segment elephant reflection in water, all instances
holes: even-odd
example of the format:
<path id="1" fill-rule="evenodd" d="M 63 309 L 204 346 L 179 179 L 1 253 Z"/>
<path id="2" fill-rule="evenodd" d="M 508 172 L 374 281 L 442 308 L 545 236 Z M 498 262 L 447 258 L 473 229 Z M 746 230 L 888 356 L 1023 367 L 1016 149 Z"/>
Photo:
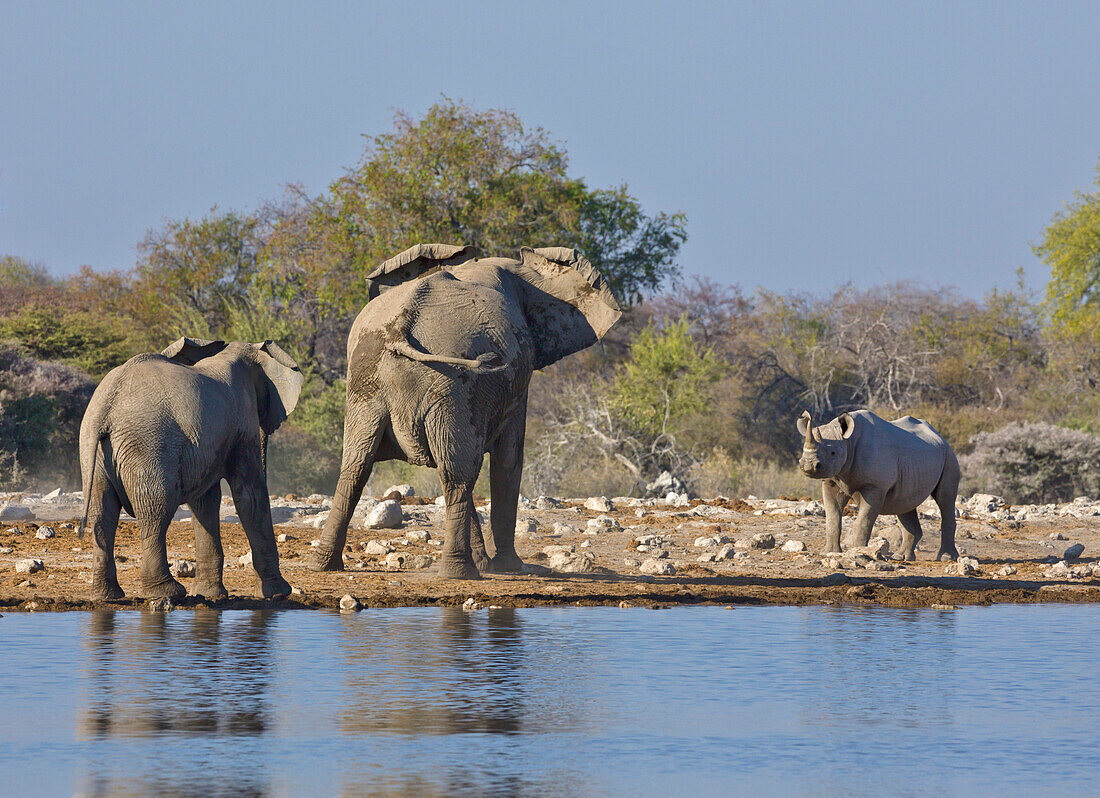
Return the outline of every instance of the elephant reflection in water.
<path id="1" fill-rule="evenodd" d="M 231 618 L 213 610 L 197 609 L 191 613 L 93 611 L 90 623 L 86 704 L 78 715 L 77 740 L 155 738 L 166 743 L 162 751 L 179 751 L 180 761 L 172 764 L 148 762 L 149 770 L 136 770 L 132 753 L 93 759 L 86 792 L 90 794 L 116 794 L 121 793 L 170 794 L 176 791 L 217 796 L 229 790 L 235 795 L 264 794 L 267 790 L 261 774 L 228 760 L 223 763 L 199 760 L 191 745 L 205 737 L 262 735 L 270 725 L 266 701 L 271 679 L 268 632 L 271 613 L 259 611 Z M 189 741 L 187 746 L 177 746 L 182 739 Z"/>
<path id="2" fill-rule="evenodd" d="M 468 613 L 457 607 L 442 608 L 441 629 L 429 626 L 421 618 L 396 620 L 385 630 L 386 644 L 382 649 L 374 636 L 379 631 L 346 626 L 352 638 L 347 640 L 346 673 L 358 675 L 347 683 L 348 707 L 341 726 L 347 734 L 404 733 L 420 735 L 473 733 L 508 734 L 523 732 L 525 699 L 529 690 L 521 622 L 512 608 L 495 609 L 485 613 Z M 370 671 L 374 676 L 367 684 L 357 676 Z M 379 682 L 388 686 L 381 694 L 375 688 Z M 360 635 L 371 635 L 369 642 Z"/>

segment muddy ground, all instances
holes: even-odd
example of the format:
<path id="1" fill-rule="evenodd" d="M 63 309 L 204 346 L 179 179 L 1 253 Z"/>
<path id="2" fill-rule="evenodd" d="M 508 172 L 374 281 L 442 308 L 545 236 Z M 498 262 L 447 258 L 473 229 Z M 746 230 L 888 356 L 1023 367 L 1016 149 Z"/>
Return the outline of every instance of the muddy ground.
<path id="1" fill-rule="evenodd" d="M 780 515 L 735 500 L 679 506 L 630 507 L 620 501 L 610 513 L 586 509 L 579 500 L 554 509 L 521 509 L 520 520 L 535 520 L 534 531 L 517 536 L 517 550 L 537 574 L 489 575 L 475 581 L 440 579 L 435 566 L 411 571 L 388 565 L 386 555 L 366 554 L 363 546 L 373 540 L 401 555 L 425 555 L 437 564 L 442 536 L 442 509 L 405 500 L 405 521 L 399 529 L 366 529 L 358 516 L 349 530 L 344 572 L 314 573 L 306 567 L 319 518 L 301 517 L 276 526 L 283 574 L 296 589 L 293 596 L 274 602 L 285 608 L 335 608 L 347 593 L 369 607 L 460 605 L 471 599 L 484 606 L 582 605 L 769 604 L 872 603 L 899 607 L 1027 602 L 1100 602 L 1100 579 L 1085 574 L 1100 552 L 1100 518 L 1055 517 L 1023 522 L 964 517 L 959 520 L 959 552 L 978 561 L 976 574 L 959 577 L 953 564 L 933 560 L 938 544 L 938 521 L 927 520 L 917 562 L 836 560 L 822 555 L 824 517 Z M 53 520 L 13 521 L 0 522 L 0 609 L 48 611 L 95 608 L 90 589 L 92 555 L 89 537 L 78 539 L 74 528 L 80 507 L 58 505 Z M 232 597 L 212 604 L 224 608 L 270 607 L 273 602 L 252 598 L 256 578 L 250 566 L 237 562 L 249 549 L 242 529 L 229 514 L 221 527 L 226 554 L 225 583 Z M 136 523 L 123 519 L 116 543 L 118 578 L 128 597 L 112 606 L 143 608 L 138 574 L 140 548 Z M 169 560 L 194 561 L 190 521 L 172 523 L 168 536 Z M 1048 574 L 1071 543 L 1084 544 L 1084 555 L 1067 563 L 1079 567 L 1075 577 Z M 700 563 L 700 557 L 721 551 L 726 545 L 695 545 L 699 537 L 729 537 L 725 560 Z M 656 555 L 675 568 L 673 575 L 642 574 L 642 563 Z M 881 519 L 875 532 L 897 545 L 901 529 L 889 518 Z M 622 526 L 587 535 L 588 520 L 607 515 Z M 15 572 L 15 563 L 28 558 L 41 559 L 45 570 L 30 574 Z M 749 541 L 758 533 L 770 533 L 776 541 L 773 549 L 750 548 Z M 566 559 L 591 572 L 566 573 L 547 567 Z M 190 597 L 177 602 L 176 607 L 210 606 L 212 602 Z M 552 560 L 543 550 L 556 545 L 574 553 Z M 806 552 L 783 551 L 787 540 L 805 543 Z M 35 534 L 42 525 L 56 530 L 56 536 L 40 540 Z M 639 538 L 650 543 L 648 551 L 638 552 Z M 998 574 L 1008 564 L 1017 573 Z"/>

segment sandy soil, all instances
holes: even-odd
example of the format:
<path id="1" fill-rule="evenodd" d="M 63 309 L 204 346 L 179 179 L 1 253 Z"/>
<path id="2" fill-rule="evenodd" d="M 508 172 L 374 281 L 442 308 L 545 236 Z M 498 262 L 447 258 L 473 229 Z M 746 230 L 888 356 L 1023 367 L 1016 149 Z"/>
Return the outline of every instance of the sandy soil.
<path id="1" fill-rule="evenodd" d="M 916 563 L 870 562 L 863 568 L 850 561 L 835 564 L 822 555 L 824 518 L 767 515 L 736 500 L 708 506 L 646 508 L 640 518 L 637 509 L 621 506 L 601 514 L 572 501 L 552 510 L 521 510 L 520 518 L 536 520 L 537 532 L 517 538 L 517 550 L 539 574 L 493 575 L 472 582 L 437 578 L 434 567 L 413 571 L 387 566 L 384 557 L 365 555 L 362 546 L 372 539 L 387 543 L 401 554 L 423 554 L 438 560 L 440 546 L 404 540 L 406 531 L 423 530 L 439 541 L 442 537 L 440 510 L 406 501 L 406 521 L 401 529 L 365 529 L 360 522 L 349 530 L 344 573 L 315 573 L 306 568 L 312 541 L 320 532 L 300 520 L 275 527 L 290 539 L 279 544 L 282 571 L 297 591 L 278 605 L 289 608 L 337 607 L 341 596 L 351 594 L 370 607 L 464 604 L 469 598 L 482 605 L 525 606 L 553 604 L 661 606 L 698 603 L 751 604 L 876 603 L 891 606 L 943 606 L 1008 602 L 1100 602 L 1100 579 L 1050 577 L 1043 575 L 1073 542 L 1085 544 L 1085 554 L 1070 565 L 1093 564 L 1100 549 L 1100 519 L 1061 517 L 1029 522 L 959 519 L 959 552 L 978 560 L 978 574 L 962 577 L 950 572 L 954 566 L 932 560 L 938 544 L 938 522 L 925 520 L 925 536 Z M 76 539 L 76 511 L 64 522 L 47 522 L 58 534 L 43 541 L 34 534 L 43 521 L 0 522 L 0 560 L 0 609 L 45 611 L 92 608 L 90 539 Z M 249 550 L 242 528 L 237 523 L 222 523 L 226 559 L 225 582 L 232 598 L 214 604 L 228 609 L 271 606 L 272 602 L 251 598 L 256 580 L 252 569 L 237 562 Z M 139 543 L 135 522 L 122 521 L 116 546 L 119 580 L 128 597 L 114 606 L 143 607 L 138 577 Z M 769 550 L 743 548 L 740 559 L 702 563 L 699 556 L 722 547 L 693 545 L 698 538 L 723 534 L 744 544 L 756 533 L 772 533 L 777 545 Z M 564 573 L 547 568 L 547 546 L 563 546 L 593 556 L 590 573 Z M 193 560 L 194 550 L 189 520 L 171 525 L 168 539 L 170 560 Z M 640 572 L 639 565 L 662 549 L 676 574 L 654 577 Z M 616 519 L 622 527 L 585 535 L 587 521 L 602 514 Z M 15 562 L 27 558 L 40 558 L 46 569 L 35 574 L 15 573 Z M 889 518 L 881 520 L 875 532 L 896 542 L 901 530 Z M 637 539 L 646 535 L 663 535 L 661 547 L 639 553 Z M 786 540 L 805 542 L 805 554 L 781 550 Z M 209 606 L 204 599 L 188 598 L 177 602 L 178 607 Z M 1018 571 L 1005 577 L 996 573 L 1006 564 Z"/>

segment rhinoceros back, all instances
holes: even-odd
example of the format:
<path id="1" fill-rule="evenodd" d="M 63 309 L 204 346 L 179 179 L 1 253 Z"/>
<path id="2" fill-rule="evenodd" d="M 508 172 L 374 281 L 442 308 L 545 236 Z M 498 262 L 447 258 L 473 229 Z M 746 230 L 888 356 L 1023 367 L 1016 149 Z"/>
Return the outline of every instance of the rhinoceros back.
<path id="1" fill-rule="evenodd" d="M 907 512 L 928 498 L 939 482 L 949 457 L 954 456 L 943 437 L 927 422 L 910 416 L 905 416 L 883 425 L 882 432 L 887 433 L 881 436 L 878 443 L 889 447 L 892 457 L 896 459 L 897 467 L 894 485 L 887 492 L 883 513 Z"/>

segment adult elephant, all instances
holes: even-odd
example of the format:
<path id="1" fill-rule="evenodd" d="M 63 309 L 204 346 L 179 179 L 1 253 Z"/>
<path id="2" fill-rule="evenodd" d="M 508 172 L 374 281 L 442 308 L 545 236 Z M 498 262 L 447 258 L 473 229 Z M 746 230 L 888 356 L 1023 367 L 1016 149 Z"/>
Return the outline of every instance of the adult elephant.
<path id="1" fill-rule="evenodd" d="M 224 556 L 220 535 L 221 479 L 227 480 L 252 552 L 260 596 L 288 595 L 291 588 L 280 574 L 266 479 L 266 442 L 296 405 L 304 377 L 295 362 L 271 340 L 256 344 L 181 338 L 159 354 L 140 354 L 108 373 L 93 394 L 80 426 L 80 454 L 84 499 L 80 536 L 89 525 L 93 534 L 94 553 L 92 591 L 96 599 L 119 599 L 125 595 L 117 579 L 113 549 L 120 509 L 124 509 L 139 522 L 141 537 L 141 588 L 145 597 L 180 597 L 187 592 L 169 573 L 166 552 L 166 532 L 178 506 L 186 502 L 193 511 L 197 568 L 194 593 L 213 599 L 226 597 L 222 574 Z"/>
<path id="2" fill-rule="evenodd" d="M 376 461 L 396 459 L 437 469 L 446 503 L 445 541 L 440 574 L 449 578 L 478 579 L 479 571 L 514 572 L 523 568 L 513 543 L 522 468 L 528 386 L 531 373 L 595 343 L 622 315 L 616 300 L 598 271 L 574 250 L 563 248 L 521 249 L 520 259 L 474 258 L 469 247 L 422 243 L 387 261 L 368 276 L 368 303 L 352 325 L 348 343 L 348 377 L 342 465 L 335 498 L 312 563 L 316 570 L 341 570 L 348 523 Z M 472 495 L 485 452 L 490 456 L 491 513 L 490 558 L 481 531 Z"/>

